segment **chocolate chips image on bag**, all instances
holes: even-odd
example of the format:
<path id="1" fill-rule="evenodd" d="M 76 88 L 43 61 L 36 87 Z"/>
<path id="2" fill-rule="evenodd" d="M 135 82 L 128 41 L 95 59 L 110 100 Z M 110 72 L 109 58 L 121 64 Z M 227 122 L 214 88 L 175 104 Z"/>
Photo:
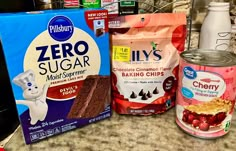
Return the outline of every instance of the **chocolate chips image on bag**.
<path id="1" fill-rule="evenodd" d="M 142 100 L 146 100 L 150 98 L 152 98 L 152 96 L 159 93 L 158 92 L 157 88 L 156 87 L 154 91 L 153 89 L 153 94 L 152 94 L 149 90 L 146 94 L 143 89 L 139 92 L 139 98 L 140 96 Z M 134 99 L 138 97 L 136 93 L 133 91 L 132 90 L 132 94 L 130 96 L 131 99 Z"/>
<path id="2" fill-rule="evenodd" d="M 138 15 L 133 15 L 121 16 L 110 20 L 109 23 L 112 47 L 111 51 L 112 69 L 112 84 L 113 108 L 117 113 L 124 114 L 135 114 L 146 115 L 162 113 L 166 111 L 175 105 L 175 94 L 177 86 L 178 76 L 179 53 L 184 50 L 186 23 L 186 16 L 183 14 L 140 14 Z"/>

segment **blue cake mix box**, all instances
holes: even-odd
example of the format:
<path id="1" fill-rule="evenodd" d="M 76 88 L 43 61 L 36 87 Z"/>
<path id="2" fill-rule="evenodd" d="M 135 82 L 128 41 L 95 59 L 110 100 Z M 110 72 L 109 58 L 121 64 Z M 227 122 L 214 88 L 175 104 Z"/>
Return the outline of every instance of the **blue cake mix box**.
<path id="1" fill-rule="evenodd" d="M 1 40 L 11 83 L 26 144 L 32 143 L 51 136 L 55 135 L 105 119 L 111 116 L 110 97 L 110 77 L 109 42 L 107 10 L 99 9 L 94 10 L 72 9 L 66 10 L 53 10 L 0 15 L 0 32 Z"/>

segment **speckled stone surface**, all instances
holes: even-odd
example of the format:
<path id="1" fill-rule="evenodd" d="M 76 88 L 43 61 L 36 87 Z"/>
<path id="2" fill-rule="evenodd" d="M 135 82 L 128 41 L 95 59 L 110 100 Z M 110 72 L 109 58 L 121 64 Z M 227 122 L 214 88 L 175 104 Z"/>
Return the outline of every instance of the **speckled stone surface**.
<path id="1" fill-rule="evenodd" d="M 56 136 L 31 145 L 25 145 L 23 139 L 21 132 L 21 129 L 19 129 L 5 147 L 6 151 L 185 151 L 189 150 L 196 151 L 235 151 L 236 147 L 236 114 L 234 117 L 230 133 L 222 137 L 215 140 L 205 140 L 193 137 L 183 132 L 175 123 L 175 107 L 166 113 L 160 115 L 148 116 L 130 116 L 113 114 L 113 117 L 107 120 L 101 121 L 97 123 L 89 125 L 85 127 Z"/>
<path id="2" fill-rule="evenodd" d="M 155 8 L 154 4 L 154 0 L 139 0 L 139 4 L 138 2 L 139 6 L 139 13 L 152 13 L 154 10 L 154 6 Z"/>
<path id="3" fill-rule="evenodd" d="M 231 44 L 229 50 L 230 51 L 234 52 L 236 55 L 236 33 L 232 33 L 231 40 Z"/>
<path id="4" fill-rule="evenodd" d="M 172 12 L 172 7 L 173 5 L 172 0 L 164 0 L 166 1 L 160 0 L 139 0 L 139 10 L 140 8 L 139 12 L 141 10 L 142 13 L 151 13 L 155 11 L 158 12 L 164 12 L 169 13 L 167 12 Z"/>

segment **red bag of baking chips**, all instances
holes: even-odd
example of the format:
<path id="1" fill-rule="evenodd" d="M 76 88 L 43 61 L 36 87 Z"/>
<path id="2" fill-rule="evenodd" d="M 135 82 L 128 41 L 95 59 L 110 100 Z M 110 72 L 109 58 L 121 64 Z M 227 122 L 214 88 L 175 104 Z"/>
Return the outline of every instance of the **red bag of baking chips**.
<path id="1" fill-rule="evenodd" d="M 166 111 L 175 105 L 175 95 L 177 86 L 178 74 L 179 53 L 183 51 L 186 37 L 186 16 L 183 14 L 141 14 L 135 15 L 123 16 L 110 20 L 110 28 L 112 47 L 111 51 L 112 69 L 112 84 L 113 104 L 113 108 L 117 113 L 124 114 L 133 114 L 146 115 L 162 113 Z"/>

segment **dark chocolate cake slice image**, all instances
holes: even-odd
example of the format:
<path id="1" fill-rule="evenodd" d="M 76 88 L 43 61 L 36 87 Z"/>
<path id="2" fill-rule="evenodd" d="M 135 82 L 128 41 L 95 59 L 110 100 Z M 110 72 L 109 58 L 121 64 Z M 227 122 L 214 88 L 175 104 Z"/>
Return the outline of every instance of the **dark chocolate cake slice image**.
<path id="1" fill-rule="evenodd" d="M 110 78 L 109 76 L 105 76 L 91 75 L 93 76 L 88 76 L 84 81 L 83 85 L 80 90 L 74 101 L 74 102 L 68 115 L 67 114 L 67 118 L 71 119 L 78 118 L 89 118 L 97 116 L 97 115 L 103 111 L 104 111 L 106 102 L 107 95 L 109 95 L 110 85 Z"/>
<path id="2" fill-rule="evenodd" d="M 90 101 L 85 113 L 84 112 L 84 117 L 87 118 L 94 117 L 96 116 L 105 110 L 106 103 L 107 99 L 107 97 L 110 93 L 109 94 L 110 88 L 110 78 L 105 76 L 101 76 L 97 83 L 96 89 L 94 91 L 93 96 Z"/>
<path id="3" fill-rule="evenodd" d="M 104 29 L 103 28 L 99 28 L 97 29 L 96 30 L 96 36 L 98 37 L 104 34 Z"/>
<path id="4" fill-rule="evenodd" d="M 78 95 L 76 97 L 69 113 L 67 117 L 70 118 L 80 118 L 84 114 L 85 110 L 87 107 L 91 98 L 92 97 L 91 92 L 93 92 L 96 87 L 97 83 L 97 82 L 99 78 L 98 76 L 88 76 L 84 81 L 83 85 L 80 90 Z"/>

